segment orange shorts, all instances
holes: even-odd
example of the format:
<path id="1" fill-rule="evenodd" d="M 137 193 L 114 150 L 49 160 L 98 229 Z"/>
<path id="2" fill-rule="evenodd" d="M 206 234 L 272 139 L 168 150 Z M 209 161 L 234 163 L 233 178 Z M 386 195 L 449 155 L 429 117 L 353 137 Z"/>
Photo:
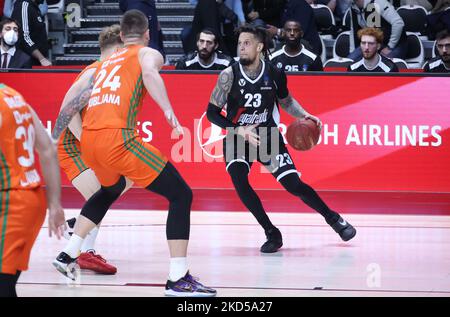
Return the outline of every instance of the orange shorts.
<path id="1" fill-rule="evenodd" d="M 60 164 L 60 166 L 67 176 L 70 181 L 72 182 L 74 178 L 75 178 L 85 170 L 89 168 L 82 159 L 81 154 L 80 147 L 80 143 L 71 133 L 66 130 L 61 137 L 61 140 L 58 144 L 58 157 Z"/>
<path id="2" fill-rule="evenodd" d="M 100 130 L 83 130 L 82 134 L 81 147 L 82 156 L 84 160 L 95 173 L 101 185 L 107 187 L 116 184 L 121 175 L 130 179 L 137 185 L 145 188 L 153 182 L 159 175 L 164 168 L 167 162 L 167 158 L 161 154 L 159 150 L 149 144 L 143 142 L 134 130 L 122 129 L 104 129 Z"/>
<path id="3" fill-rule="evenodd" d="M 0 191 L 1 210 L 0 213 L 0 272 L 7 274 L 15 274 L 19 271 L 24 271 L 28 269 L 28 264 L 32 247 L 38 235 L 44 221 L 46 213 L 46 200 L 44 191 L 41 187 L 36 189 Z"/>

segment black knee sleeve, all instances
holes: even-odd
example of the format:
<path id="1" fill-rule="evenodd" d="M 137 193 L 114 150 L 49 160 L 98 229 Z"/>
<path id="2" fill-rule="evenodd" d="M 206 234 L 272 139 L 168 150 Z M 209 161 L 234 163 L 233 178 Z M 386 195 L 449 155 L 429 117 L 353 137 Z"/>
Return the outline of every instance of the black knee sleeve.
<path id="1" fill-rule="evenodd" d="M 145 188 L 164 197 L 169 201 L 169 210 L 166 227 L 166 235 L 168 240 L 188 240 L 190 233 L 190 212 L 193 198 L 193 194 L 191 189 L 172 164 L 169 161 L 159 176 L 148 186 Z"/>
<path id="2" fill-rule="evenodd" d="M 105 187 L 101 186 L 99 190 L 90 197 L 83 207 L 80 214 L 87 218 L 97 225 L 101 222 L 105 215 L 108 210 L 113 203 L 120 195 L 125 188 L 126 184 L 125 178 L 121 176 L 118 182 L 114 185 L 109 187 Z"/>
<path id="3" fill-rule="evenodd" d="M 0 297 L 17 297 L 16 288 L 17 281 L 19 277 L 21 272 L 19 271 L 18 270 L 17 274 L 8 274 L 0 273 Z"/>
<path id="4" fill-rule="evenodd" d="M 232 180 L 234 186 L 237 192 L 239 197 L 244 204 L 254 216 L 258 222 L 264 229 L 266 231 L 271 229 L 275 226 L 271 222 L 265 211 L 263 207 L 260 199 L 256 193 L 251 186 L 248 180 L 248 166 L 244 163 L 232 163 L 228 168 L 228 172 Z"/>
<path id="5" fill-rule="evenodd" d="M 335 222 L 339 218 L 339 214 L 329 209 L 329 208 L 312 187 L 305 183 L 301 181 L 297 174 L 289 174 L 284 177 L 280 179 L 280 182 L 287 191 L 292 194 L 298 197 L 310 207 L 318 212 L 325 218 L 327 222 Z"/>

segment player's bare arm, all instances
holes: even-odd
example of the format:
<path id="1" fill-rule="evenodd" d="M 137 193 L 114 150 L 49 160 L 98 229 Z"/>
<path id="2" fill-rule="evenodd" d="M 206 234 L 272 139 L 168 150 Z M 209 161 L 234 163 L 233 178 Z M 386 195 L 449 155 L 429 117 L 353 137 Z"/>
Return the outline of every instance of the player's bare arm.
<path id="1" fill-rule="evenodd" d="M 34 110 L 30 108 L 33 117 L 33 121 L 35 129 L 35 148 L 38 153 L 43 175 L 46 185 L 46 194 L 49 212 L 48 222 L 49 224 L 49 235 L 51 236 L 53 232 L 59 240 L 63 234 L 65 222 L 64 212 L 61 203 L 61 181 L 59 167 L 56 152 L 46 131 Z"/>
<path id="2" fill-rule="evenodd" d="M 81 139 L 82 125 L 82 121 L 81 116 L 78 112 L 72 119 L 69 124 L 68 127 L 71 132 L 76 138 L 76 139 L 80 141 Z"/>
<path id="3" fill-rule="evenodd" d="M 220 114 L 220 110 L 224 107 L 227 101 L 228 94 L 230 93 L 233 82 L 233 72 L 231 67 L 228 67 L 221 72 L 215 87 L 211 95 L 207 113 L 208 119 L 213 123 L 223 128 L 232 128 L 236 125 Z M 240 135 L 251 144 L 256 146 L 260 144 L 259 138 L 258 134 L 253 130 L 257 127 L 257 123 L 253 125 L 236 127 L 236 133 Z"/>
<path id="4" fill-rule="evenodd" d="M 233 81 L 233 72 L 231 67 L 228 67 L 221 72 L 219 76 L 218 80 L 210 98 L 210 103 L 222 109 L 225 105 L 227 101 L 227 97 L 231 89 Z"/>
<path id="5" fill-rule="evenodd" d="M 177 119 L 171 106 L 163 80 L 159 73 L 160 70 L 163 64 L 163 58 L 159 51 L 146 47 L 140 50 L 139 55 L 139 61 L 141 65 L 143 82 L 145 87 L 153 99 L 158 105 L 164 113 L 167 120 L 171 127 L 175 129 L 179 134 L 183 134 L 182 128 Z"/>
<path id="6" fill-rule="evenodd" d="M 289 94 L 286 98 L 280 99 L 279 98 L 279 103 L 284 110 L 294 117 L 298 118 L 302 118 L 306 119 L 309 118 L 316 122 L 316 123 L 321 129 L 322 125 L 320 119 L 308 113 L 298 102 L 298 101 Z"/>
<path id="7" fill-rule="evenodd" d="M 55 126 L 52 132 L 52 136 L 53 140 L 58 140 L 61 134 L 67 127 L 74 116 L 78 113 L 86 106 L 91 95 L 92 90 L 94 83 L 94 78 L 93 74 L 85 81 L 80 79 L 71 87 L 66 95 L 65 102 L 64 101 L 58 117 L 56 121 Z"/>

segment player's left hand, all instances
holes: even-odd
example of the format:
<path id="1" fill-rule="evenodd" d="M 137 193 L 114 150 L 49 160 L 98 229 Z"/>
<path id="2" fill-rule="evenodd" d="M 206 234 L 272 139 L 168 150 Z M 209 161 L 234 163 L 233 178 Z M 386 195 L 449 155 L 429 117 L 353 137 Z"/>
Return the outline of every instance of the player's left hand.
<path id="1" fill-rule="evenodd" d="M 320 129 L 321 131 L 322 129 L 322 124 L 321 120 L 317 117 L 313 115 L 309 114 L 305 116 L 305 119 L 309 119 L 313 120 Z"/>
<path id="2" fill-rule="evenodd" d="M 58 240 L 62 237 L 66 228 L 66 225 L 64 211 L 60 204 L 52 205 L 49 204 L 48 208 L 49 212 L 48 217 L 48 224 L 49 236 L 52 237 L 52 234 L 55 234 Z"/>

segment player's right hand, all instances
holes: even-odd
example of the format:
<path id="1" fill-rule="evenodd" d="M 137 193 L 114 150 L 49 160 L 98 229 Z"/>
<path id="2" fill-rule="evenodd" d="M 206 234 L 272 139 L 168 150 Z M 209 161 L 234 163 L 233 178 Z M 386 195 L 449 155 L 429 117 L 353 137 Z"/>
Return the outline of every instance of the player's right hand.
<path id="1" fill-rule="evenodd" d="M 62 237 L 63 237 L 64 231 L 66 229 L 66 225 L 64 211 L 61 205 L 57 204 L 58 205 L 49 205 L 48 224 L 49 236 L 52 237 L 52 234 L 55 234 L 58 240 Z"/>
<path id="2" fill-rule="evenodd" d="M 259 125 L 258 124 L 254 124 L 252 125 L 246 126 L 242 126 L 238 127 L 237 131 L 238 135 L 242 136 L 244 139 L 254 146 L 259 146 L 260 144 L 259 136 L 256 132 L 255 128 Z"/>

